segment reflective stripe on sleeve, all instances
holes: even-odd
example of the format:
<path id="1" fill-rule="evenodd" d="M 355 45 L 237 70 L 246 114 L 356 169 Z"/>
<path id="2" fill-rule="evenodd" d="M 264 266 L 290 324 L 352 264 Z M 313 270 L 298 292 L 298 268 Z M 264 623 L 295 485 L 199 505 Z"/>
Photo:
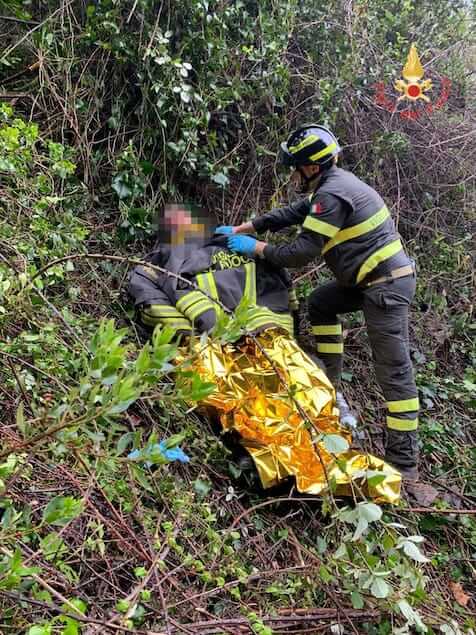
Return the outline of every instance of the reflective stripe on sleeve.
<path id="1" fill-rule="evenodd" d="M 321 220 L 308 215 L 305 219 L 303 223 L 302 227 L 313 231 L 320 234 L 331 238 L 339 232 L 339 228 L 329 223 L 325 222 Z"/>
<path id="2" fill-rule="evenodd" d="M 144 314 L 148 315 L 150 317 L 173 317 L 182 318 L 183 316 L 176 308 L 170 305 L 162 305 L 154 304 L 143 308 L 142 310 Z"/>
<path id="3" fill-rule="evenodd" d="M 419 411 L 419 397 L 410 398 L 410 399 L 394 401 L 388 401 L 386 405 L 389 412 L 394 413 L 401 413 Z"/>
<path id="4" fill-rule="evenodd" d="M 177 318 L 172 316 L 168 317 L 162 317 L 152 316 L 142 311 L 141 318 L 143 323 L 150 326 L 155 326 L 158 324 L 162 324 L 165 326 L 169 326 L 177 330 L 184 330 L 191 331 L 192 327 L 189 321 L 185 317 Z"/>
<path id="5" fill-rule="evenodd" d="M 204 299 L 197 302 L 191 307 L 186 310 L 185 311 L 186 316 L 192 321 L 198 318 L 202 314 L 210 310 L 214 310 L 214 305 L 208 298 L 204 298 Z"/>
<path id="6" fill-rule="evenodd" d="M 244 268 L 245 270 L 245 280 L 244 297 L 248 299 L 249 303 L 252 305 L 256 305 L 257 300 L 256 283 L 256 266 L 255 262 L 250 262 L 245 264 Z"/>
<path id="7" fill-rule="evenodd" d="M 327 154 L 332 153 L 337 147 L 336 143 L 331 143 L 322 150 L 310 156 L 310 160 L 316 160 L 326 155 Z"/>
<path id="8" fill-rule="evenodd" d="M 398 239 L 381 248 L 375 252 L 368 258 L 364 262 L 361 266 L 358 272 L 356 282 L 359 283 L 376 267 L 381 263 L 398 253 L 403 249 L 400 239 Z"/>
<path id="9" fill-rule="evenodd" d="M 338 324 L 314 325 L 312 327 L 312 333 L 316 335 L 342 335 L 342 324 L 338 323 Z"/>
<path id="10" fill-rule="evenodd" d="M 385 206 L 366 220 L 353 226 L 341 230 L 323 247 L 322 254 L 324 254 L 332 248 L 337 245 L 365 234 L 373 230 L 387 220 L 390 216 L 389 212 L 386 206 Z"/>
<path id="11" fill-rule="evenodd" d="M 342 354 L 344 350 L 344 347 L 342 342 L 338 343 L 317 343 L 317 351 L 321 353 L 336 354 Z"/>
<path id="12" fill-rule="evenodd" d="M 214 276 L 212 272 L 206 272 L 208 273 L 198 274 L 196 277 L 199 288 L 203 290 L 208 296 L 213 299 L 219 301 L 219 297 Z M 217 318 L 222 314 L 223 310 L 219 304 L 211 302 L 215 310 Z"/>
<path id="13" fill-rule="evenodd" d="M 204 297 L 203 292 L 196 290 L 189 292 L 185 294 L 177 301 L 176 305 L 177 309 L 183 312 L 192 305 L 196 302 Z"/>
<path id="14" fill-rule="evenodd" d="M 418 418 L 413 419 L 409 420 L 403 419 L 399 419 L 395 417 L 387 416 L 387 427 L 394 430 L 405 431 L 410 431 L 418 429 Z"/>
<path id="15" fill-rule="evenodd" d="M 288 294 L 289 302 L 289 308 L 292 310 L 297 310 L 299 307 L 299 302 L 297 296 L 296 290 L 294 289 L 290 289 Z"/>
<path id="16" fill-rule="evenodd" d="M 254 311 L 253 311 L 251 316 L 248 320 L 246 326 L 249 331 L 256 329 L 267 324 L 279 326 L 287 331 L 292 335 L 294 326 L 292 317 L 288 313 L 280 314 L 274 312 L 264 307 L 259 307 Z"/>

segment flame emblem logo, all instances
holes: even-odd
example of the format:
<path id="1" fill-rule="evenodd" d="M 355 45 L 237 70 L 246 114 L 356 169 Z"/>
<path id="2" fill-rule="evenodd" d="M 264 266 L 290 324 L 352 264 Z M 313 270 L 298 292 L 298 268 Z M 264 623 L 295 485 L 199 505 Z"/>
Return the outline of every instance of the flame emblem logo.
<path id="1" fill-rule="evenodd" d="M 399 94 L 396 99 L 390 99 L 385 93 L 385 83 L 381 82 L 375 84 L 375 103 L 391 113 L 397 112 L 402 119 L 417 119 L 424 113 L 431 114 L 434 110 L 442 107 L 448 98 L 452 81 L 445 77 L 441 77 L 441 91 L 437 100 L 433 103 L 427 92 L 431 92 L 434 87 L 432 79 L 424 79 L 425 72 L 420 60 L 415 43 L 412 44 L 401 74 L 403 78 L 395 81 L 394 88 Z M 409 102 L 409 107 L 403 110 L 398 107 L 401 102 Z"/>

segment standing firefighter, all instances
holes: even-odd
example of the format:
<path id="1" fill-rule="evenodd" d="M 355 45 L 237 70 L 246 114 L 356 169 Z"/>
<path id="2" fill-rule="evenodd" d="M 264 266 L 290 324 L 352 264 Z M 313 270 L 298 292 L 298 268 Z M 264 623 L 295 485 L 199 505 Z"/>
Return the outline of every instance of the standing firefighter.
<path id="1" fill-rule="evenodd" d="M 343 349 L 342 324 L 337 315 L 362 309 L 365 316 L 377 377 L 387 403 L 385 459 L 401 471 L 408 492 L 427 504 L 437 495 L 431 486 L 419 482 L 417 434 L 419 403 L 410 356 L 408 338 L 408 315 L 416 284 L 414 265 L 405 252 L 402 243 L 386 205 L 377 192 L 350 172 L 336 166 L 340 145 L 332 132 L 323 126 L 312 124 L 297 129 L 281 147 L 281 163 L 298 171 L 304 191 L 311 192 L 309 196 L 287 207 L 276 209 L 243 225 L 219 227 L 217 232 L 229 234 L 228 246 L 239 254 L 260 256 L 276 266 L 300 267 L 322 255 L 337 280 L 315 289 L 309 298 L 309 317 L 317 343 L 317 353 L 326 365 L 328 376 L 337 388 L 341 379 Z M 274 232 L 293 225 L 302 225 L 301 231 L 293 243 L 272 245 L 243 234 L 269 230 Z"/>

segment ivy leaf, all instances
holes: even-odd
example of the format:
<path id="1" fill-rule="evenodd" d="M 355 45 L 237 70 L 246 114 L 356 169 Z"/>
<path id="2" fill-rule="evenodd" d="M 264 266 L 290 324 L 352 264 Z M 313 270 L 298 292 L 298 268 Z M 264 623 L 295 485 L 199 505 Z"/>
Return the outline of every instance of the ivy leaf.
<path id="1" fill-rule="evenodd" d="M 76 499 L 71 496 L 57 496 L 50 501 L 43 512 L 43 522 L 54 525 L 63 526 L 81 514 L 84 508 L 83 501 L 80 499 Z"/>
<path id="2" fill-rule="evenodd" d="M 112 188 L 116 193 L 121 200 L 125 199 L 131 196 L 132 192 L 130 188 L 125 182 L 121 174 L 114 176 L 112 183 Z"/>
<path id="3" fill-rule="evenodd" d="M 405 538 L 405 540 L 410 541 L 414 543 L 421 543 L 425 541 L 425 539 L 423 536 L 419 535 L 413 535 Z"/>
<path id="4" fill-rule="evenodd" d="M 229 179 L 227 175 L 222 172 L 212 175 L 211 180 L 214 182 L 223 187 L 226 187 L 229 183 Z"/>
<path id="5" fill-rule="evenodd" d="M 368 522 L 363 516 L 359 517 L 356 529 L 352 538 L 352 541 L 355 541 L 359 539 L 363 534 L 368 527 Z"/>
<path id="6" fill-rule="evenodd" d="M 27 633 L 27 635 L 51 635 L 51 626 L 47 624 L 43 625 L 35 625 L 31 627 L 30 628 Z"/>
<path id="7" fill-rule="evenodd" d="M 359 592 L 355 591 L 354 590 L 351 594 L 351 599 L 352 605 L 354 609 L 362 609 L 364 606 L 364 601 L 362 596 Z"/>
<path id="8" fill-rule="evenodd" d="M 382 509 L 377 505 L 373 503 L 360 503 L 358 506 L 359 511 L 359 515 L 370 523 L 380 519 L 382 515 Z"/>
<path id="9" fill-rule="evenodd" d="M 413 542 L 406 540 L 401 545 L 405 554 L 410 558 L 417 562 L 426 563 L 430 561 L 420 550 L 417 545 Z"/>
<path id="10" fill-rule="evenodd" d="M 328 452 L 334 454 L 338 454 L 344 452 L 349 449 L 349 445 L 345 438 L 339 435 L 334 434 L 330 434 L 324 436 L 323 442 L 325 447 Z"/>
<path id="11" fill-rule="evenodd" d="M 370 589 L 371 593 L 375 598 L 382 599 L 388 597 L 391 590 L 390 586 L 387 583 L 383 578 L 375 577 L 372 582 Z"/>
<path id="12" fill-rule="evenodd" d="M 418 627 L 423 633 L 429 632 L 426 626 L 423 622 L 418 612 L 410 606 L 410 604 L 405 600 L 400 600 L 397 605 L 402 614 L 406 619 L 409 625 Z"/>
<path id="13" fill-rule="evenodd" d="M 370 487 L 375 487 L 377 486 L 385 480 L 386 476 L 385 474 L 380 472 L 381 473 L 375 473 L 371 476 L 367 475 L 367 482 Z"/>
<path id="14" fill-rule="evenodd" d="M 198 478 L 192 482 L 194 490 L 200 498 L 205 498 L 209 493 L 212 488 L 212 486 L 210 482 Z"/>

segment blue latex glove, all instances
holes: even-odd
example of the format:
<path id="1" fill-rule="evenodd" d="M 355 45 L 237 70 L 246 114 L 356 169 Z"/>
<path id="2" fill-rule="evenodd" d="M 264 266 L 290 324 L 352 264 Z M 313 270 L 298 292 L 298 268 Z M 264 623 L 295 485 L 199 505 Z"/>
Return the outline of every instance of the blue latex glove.
<path id="1" fill-rule="evenodd" d="M 234 234 L 228 237 L 227 244 L 228 248 L 232 250 L 237 253 L 252 257 L 256 255 L 256 243 L 258 242 L 255 238 L 245 235 Z"/>
<path id="2" fill-rule="evenodd" d="M 220 226 L 215 229 L 215 234 L 233 235 L 234 226 Z"/>

